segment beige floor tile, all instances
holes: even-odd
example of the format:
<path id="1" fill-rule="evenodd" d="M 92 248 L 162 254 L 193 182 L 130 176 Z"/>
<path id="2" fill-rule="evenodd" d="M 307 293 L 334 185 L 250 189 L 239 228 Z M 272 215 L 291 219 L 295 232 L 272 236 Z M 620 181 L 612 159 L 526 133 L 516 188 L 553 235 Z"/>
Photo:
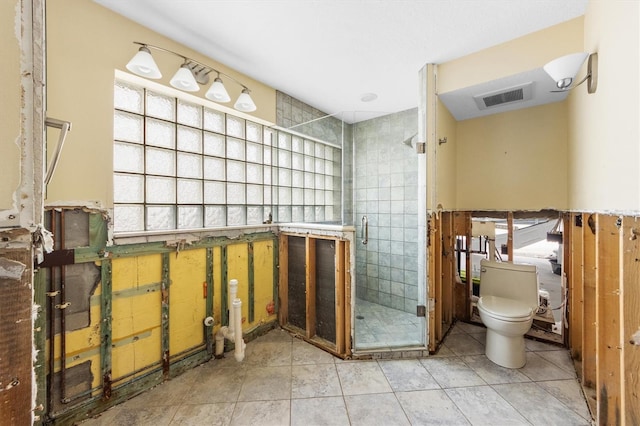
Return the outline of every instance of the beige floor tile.
<path id="1" fill-rule="evenodd" d="M 300 399 L 293 399 L 291 402 L 291 426 L 323 426 L 327 425 L 336 426 L 347 426 L 350 424 L 343 396 L 331 397 Z"/>
<path id="2" fill-rule="evenodd" d="M 462 360 L 477 374 L 488 384 L 514 383 L 531 381 L 529 378 L 516 369 L 511 369 L 499 366 L 491 361 L 484 355 L 462 356 Z"/>
<path id="3" fill-rule="evenodd" d="M 333 364 L 335 361 L 335 357 L 329 353 L 317 347 L 302 340 L 295 339 L 292 344 L 292 365 L 313 364 Z"/>
<path id="4" fill-rule="evenodd" d="M 399 360 L 377 361 L 392 388 L 394 392 L 434 389 L 440 389 L 439 385 L 429 373 L 421 362 L 417 359 L 408 359 L 404 360 Z"/>
<path id="5" fill-rule="evenodd" d="M 462 334 L 456 334 L 447 337 L 446 342 L 447 347 L 455 354 L 459 356 L 470 355 L 477 355 L 486 353 L 484 344 L 475 339 L 469 334 L 464 333 Z"/>
<path id="6" fill-rule="evenodd" d="M 535 383 L 520 383 L 518 384 L 506 384 L 493 386 L 495 390 L 530 422 L 535 425 L 543 426 L 561 424 L 565 426 L 589 426 L 590 422 L 586 420 L 562 403 L 551 394 Z"/>
<path id="7" fill-rule="evenodd" d="M 448 396 L 444 390 L 423 390 L 425 391 L 405 392 L 399 392 L 395 394 L 408 417 L 412 425 L 452 425 L 461 426 L 470 424 L 462 413 Z"/>
<path id="8" fill-rule="evenodd" d="M 170 424 L 172 426 L 176 425 L 187 426 L 200 426 L 204 424 L 208 426 L 226 426 L 230 424 L 231 416 L 235 407 L 235 403 L 215 403 L 213 404 L 184 404 L 178 409 Z"/>
<path id="9" fill-rule="evenodd" d="M 235 426 L 286 426 L 290 424 L 290 400 L 276 400 L 274 401 L 261 401 L 239 402 L 236 405 L 231 420 L 230 425 Z"/>
<path id="10" fill-rule="evenodd" d="M 342 391 L 335 364 L 320 364 L 318 365 L 306 365 L 292 366 L 292 373 L 291 398 L 297 398 L 325 397 L 332 396 L 342 396 Z"/>
<path id="11" fill-rule="evenodd" d="M 557 380 L 542 382 L 538 382 L 536 383 L 564 404 L 582 417 L 587 420 L 591 420 L 591 416 L 580 383 L 574 379 L 570 379 L 566 380 Z"/>
<path id="12" fill-rule="evenodd" d="M 534 381 L 560 380 L 563 379 L 571 379 L 575 377 L 575 373 L 568 372 L 558 367 L 540 356 L 535 352 L 526 352 L 526 365 L 518 370 Z"/>
<path id="13" fill-rule="evenodd" d="M 493 389 L 488 386 L 477 386 L 473 387 L 446 389 L 447 394 L 469 421 L 474 425 L 507 425 L 511 426 L 520 425 L 529 425 L 528 421 Z"/>
<path id="14" fill-rule="evenodd" d="M 442 388 L 447 388 L 473 386 L 485 385 L 487 383 L 479 376 L 467 365 L 460 359 L 456 357 L 451 357 L 447 358 L 444 357 L 440 358 L 432 358 L 422 359 L 421 361 L 427 370 Z"/>
<path id="15" fill-rule="evenodd" d="M 337 369 L 342 389 L 343 395 L 352 395 L 391 392 L 392 390 L 388 383 L 386 378 L 376 361 L 363 361 L 361 362 L 335 364 Z"/>
<path id="16" fill-rule="evenodd" d="M 255 367 L 248 370 L 237 401 L 258 401 L 290 399 L 291 395 L 291 366 L 282 366 L 280 367 Z"/>
<path id="17" fill-rule="evenodd" d="M 410 424 L 401 406 L 394 393 L 377 393 L 379 394 L 357 395 L 352 395 L 344 397 L 351 425 L 356 426 L 360 425 L 367 426 L 387 426 L 392 425 L 397 426 Z"/>

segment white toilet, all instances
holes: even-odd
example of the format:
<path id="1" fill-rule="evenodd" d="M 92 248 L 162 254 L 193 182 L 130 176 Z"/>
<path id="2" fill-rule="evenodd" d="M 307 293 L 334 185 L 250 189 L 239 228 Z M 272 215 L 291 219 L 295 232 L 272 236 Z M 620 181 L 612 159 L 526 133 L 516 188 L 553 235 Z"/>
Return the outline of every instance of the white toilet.
<path id="1" fill-rule="evenodd" d="M 535 265 L 517 264 L 482 260 L 480 275 L 480 297 L 477 304 L 481 320 L 487 328 L 486 343 L 486 356 L 493 362 L 501 366 L 509 368 L 520 368 L 526 364 L 524 335 L 530 328 L 539 303 L 537 271 Z"/>

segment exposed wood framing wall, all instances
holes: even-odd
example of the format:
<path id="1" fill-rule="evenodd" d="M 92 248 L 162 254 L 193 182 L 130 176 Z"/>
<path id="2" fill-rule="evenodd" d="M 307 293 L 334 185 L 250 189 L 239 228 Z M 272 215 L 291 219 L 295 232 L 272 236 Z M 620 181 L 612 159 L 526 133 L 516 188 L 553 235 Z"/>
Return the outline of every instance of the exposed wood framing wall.
<path id="1" fill-rule="evenodd" d="M 455 266 L 455 248 L 457 232 L 471 232 L 470 215 L 462 213 L 443 212 L 438 215 L 431 215 L 429 225 L 429 303 L 429 324 L 428 349 L 433 352 L 437 349 L 456 317 L 468 319 L 469 305 L 469 299 L 468 294 L 470 287 L 456 279 Z"/>
<path id="2" fill-rule="evenodd" d="M 106 220 L 101 213 L 88 213 L 77 210 L 57 209 L 51 212 L 63 237 L 65 219 L 76 230 L 68 239 L 78 241 L 78 237 L 86 238 L 86 245 L 77 247 L 70 241 L 56 241 L 55 249 L 40 266 L 36 281 L 36 299 L 43 299 L 45 308 L 40 318 L 46 331 L 35 336 L 38 354 L 46 355 L 37 368 L 38 397 L 37 404 L 44 409 L 43 422 L 68 424 L 98 413 L 213 357 L 213 336 L 221 325 L 227 325 L 227 283 L 232 277 L 239 280 L 238 296 L 242 301 L 243 330 L 246 342 L 272 328 L 276 325 L 274 302 L 278 259 L 277 236 L 271 232 L 261 232 L 234 237 L 204 237 L 189 244 L 158 242 L 106 246 L 107 236 Z M 96 281 L 90 287 L 69 272 L 83 264 L 97 270 Z M 84 298 L 88 305 L 77 312 L 69 312 L 81 299 L 71 299 L 82 288 L 87 289 Z M 202 323 L 207 316 L 214 316 L 214 327 L 208 327 Z M 63 283 L 67 288 L 66 296 L 61 290 Z M 227 341 L 227 351 L 233 345 Z M 66 318 L 67 329 L 62 325 Z"/>
<path id="3" fill-rule="evenodd" d="M 565 269 L 569 291 L 569 345 L 598 424 L 629 425 L 640 425 L 640 218 L 595 214 L 572 213 L 564 215 Z"/>
<path id="4" fill-rule="evenodd" d="M 279 239 L 280 255 L 279 272 L 278 319 L 282 326 L 298 334 L 306 340 L 342 357 L 351 356 L 351 286 L 349 242 L 336 236 L 289 233 L 281 233 Z M 331 300 L 332 306 L 328 306 L 326 302 L 318 298 L 318 264 L 322 261 L 334 264 L 333 277 L 324 276 L 325 285 L 331 281 L 335 291 Z M 319 336 L 318 320 L 322 315 L 326 320 L 328 312 L 335 316 L 331 322 L 335 328 L 335 337 L 332 341 Z M 317 247 L 323 240 L 333 243 L 333 259 L 320 259 Z M 288 262 L 293 259 L 304 259 L 304 265 L 296 264 L 292 270 Z M 303 249 L 299 239 L 304 239 L 304 253 L 296 253 Z M 298 239 L 297 245 L 290 244 L 290 238 Z M 304 283 L 299 281 L 304 275 Z M 289 275 L 295 272 L 295 278 Z M 299 290 L 302 285 L 304 293 Z M 295 248 L 292 253 L 289 248 Z M 328 252 L 322 255 L 328 257 Z"/>

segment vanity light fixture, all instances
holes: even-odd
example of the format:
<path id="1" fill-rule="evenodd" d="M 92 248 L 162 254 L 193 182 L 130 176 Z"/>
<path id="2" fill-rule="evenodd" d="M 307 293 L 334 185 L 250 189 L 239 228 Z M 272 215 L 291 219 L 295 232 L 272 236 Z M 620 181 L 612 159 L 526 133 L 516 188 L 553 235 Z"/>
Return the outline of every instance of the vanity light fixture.
<path id="1" fill-rule="evenodd" d="M 544 65 L 543 69 L 556 83 L 558 89 L 553 92 L 564 92 L 573 89 L 586 81 L 588 93 L 595 93 L 597 86 L 597 53 L 588 54 L 583 52 L 566 55 L 555 59 Z M 588 57 L 587 71 L 587 75 L 577 83 L 573 84 L 576 75 L 582 65 Z"/>
<path id="2" fill-rule="evenodd" d="M 241 93 L 234 105 L 234 109 L 244 112 L 254 112 L 257 108 L 251 97 L 249 88 L 232 77 L 212 67 L 180 54 L 164 48 L 144 43 L 133 41 L 134 44 L 141 45 L 135 56 L 127 63 L 126 68 L 133 73 L 142 77 L 154 79 L 160 79 L 162 75 L 149 50 L 153 49 L 172 54 L 182 59 L 182 64 L 170 81 L 171 85 L 180 90 L 191 92 L 199 91 L 201 85 L 207 85 L 210 79 L 209 74 L 214 71 L 217 75 L 205 95 L 206 99 L 221 103 L 228 103 L 231 99 L 222 81 L 221 75 L 242 87 Z"/>

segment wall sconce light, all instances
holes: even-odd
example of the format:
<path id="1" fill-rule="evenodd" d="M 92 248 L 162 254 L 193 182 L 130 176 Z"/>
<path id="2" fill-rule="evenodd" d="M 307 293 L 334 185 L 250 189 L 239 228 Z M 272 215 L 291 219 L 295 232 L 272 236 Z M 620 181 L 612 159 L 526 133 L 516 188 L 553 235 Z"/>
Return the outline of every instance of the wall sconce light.
<path id="1" fill-rule="evenodd" d="M 191 92 L 199 91 L 201 85 L 209 84 L 209 74 L 214 71 L 217 75 L 212 84 L 205 94 L 206 98 L 215 102 L 224 103 L 229 102 L 231 99 L 221 79 L 221 75 L 242 87 L 241 93 L 234 105 L 235 109 L 242 112 L 254 112 L 257 108 L 251 97 L 249 88 L 232 77 L 212 67 L 167 49 L 144 43 L 132 42 L 141 46 L 135 56 L 127 63 L 126 68 L 137 75 L 152 79 L 160 79 L 162 75 L 149 50 L 154 49 L 172 54 L 183 59 L 182 64 L 170 81 L 171 85 L 180 90 Z"/>
<path id="2" fill-rule="evenodd" d="M 581 52 L 560 57 L 549 62 L 543 68 L 556 83 L 557 89 L 553 92 L 564 92 L 572 89 L 587 81 L 587 89 L 590 94 L 595 93 L 597 86 L 597 53 L 587 54 L 589 53 Z M 580 81 L 576 84 L 572 84 L 577 73 L 587 57 L 588 57 L 587 75 Z"/>

